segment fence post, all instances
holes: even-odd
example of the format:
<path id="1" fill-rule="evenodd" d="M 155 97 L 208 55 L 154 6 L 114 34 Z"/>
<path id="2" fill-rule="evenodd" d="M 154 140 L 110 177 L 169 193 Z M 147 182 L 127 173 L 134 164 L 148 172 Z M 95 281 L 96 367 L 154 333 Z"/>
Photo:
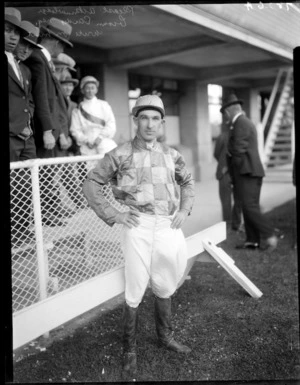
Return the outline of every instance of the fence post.
<path id="1" fill-rule="evenodd" d="M 41 208 L 40 199 L 39 176 L 39 165 L 34 163 L 31 169 L 32 181 L 33 210 L 34 214 L 34 225 L 36 241 L 36 248 L 37 254 L 38 268 L 39 290 L 40 300 L 47 298 L 47 291 L 48 269 L 48 265 L 47 256 L 44 252 L 43 232 L 42 227 Z M 49 337 L 49 332 L 44 334 L 44 337 Z"/>

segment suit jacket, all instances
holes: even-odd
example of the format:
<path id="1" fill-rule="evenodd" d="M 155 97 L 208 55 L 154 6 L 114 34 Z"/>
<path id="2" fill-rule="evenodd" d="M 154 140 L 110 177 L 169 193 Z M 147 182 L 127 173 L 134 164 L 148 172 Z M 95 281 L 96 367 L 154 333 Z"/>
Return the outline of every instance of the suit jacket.
<path id="1" fill-rule="evenodd" d="M 72 112 L 76 107 L 77 109 L 78 104 L 74 102 L 70 99 L 71 100 L 66 99 L 67 105 L 68 114 L 69 128 L 71 125 Z"/>
<path id="2" fill-rule="evenodd" d="M 30 90 L 31 85 L 30 80 L 30 76 L 29 69 L 24 66 L 20 65 L 20 69 L 23 77 L 24 88 L 16 75 L 11 65 L 7 62 L 8 74 L 8 83 L 9 105 L 9 136 L 16 136 L 20 134 L 25 127 L 27 127 L 31 117 L 30 112 L 33 112 L 33 108 L 30 104 L 30 99 L 31 95 Z M 6 60 L 7 60 L 6 54 L 5 56 Z"/>
<path id="3" fill-rule="evenodd" d="M 227 157 L 230 168 L 229 168 L 232 176 L 247 175 L 254 177 L 263 177 L 265 174 L 260 158 L 258 149 L 257 132 L 253 123 L 245 115 L 240 115 L 233 125 L 233 129 L 230 130 L 228 145 L 228 151 L 231 156 Z"/>
<path id="4" fill-rule="evenodd" d="M 229 135 L 228 131 L 224 131 L 218 136 L 215 144 L 214 155 L 215 158 L 218 162 L 216 173 L 216 177 L 219 181 L 228 171 L 227 158 L 227 150 Z"/>
<path id="5" fill-rule="evenodd" d="M 36 141 L 38 146 L 43 146 L 43 132 L 46 131 L 51 130 L 56 140 L 62 132 L 67 136 L 68 134 L 68 118 L 67 107 L 60 84 L 51 70 L 47 59 L 40 49 L 35 48 L 25 63 L 30 68 L 32 75 L 32 91 L 35 107 L 34 121 L 36 133 Z"/>
<path id="6" fill-rule="evenodd" d="M 19 64 L 22 74 L 23 78 L 25 81 L 28 88 L 29 100 L 29 105 L 31 117 L 33 120 L 35 106 L 32 94 L 32 77 L 31 72 L 28 66 L 27 66 L 22 62 L 20 60 Z"/>

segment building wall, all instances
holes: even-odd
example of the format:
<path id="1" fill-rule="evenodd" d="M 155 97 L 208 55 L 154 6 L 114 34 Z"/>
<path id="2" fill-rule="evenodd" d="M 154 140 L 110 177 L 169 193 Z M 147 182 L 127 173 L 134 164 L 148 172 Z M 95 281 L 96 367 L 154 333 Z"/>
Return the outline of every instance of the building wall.
<path id="1" fill-rule="evenodd" d="M 128 77 L 127 70 L 119 69 L 118 70 L 114 69 L 104 66 L 103 73 L 103 79 L 104 99 L 111 105 L 116 119 L 117 131 L 114 139 L 118 145 L 127 141 L 131 139 L 131 117 L 129 109 L 128 84 Z"/>
<path id="2" fill-rule="evenodd" d="M 213 159 L 212 137 L 211 128 L 209 123 L 208 100 L 207 86 L 199 83 L 193 80 L 189 80 L 180 82 L 180 91 L 182 92 L 182 96 L 180 99 L 180 127 L 182 151 L 192 160 L 193 168 L 193 175 L 196 181 L 214 178 L 215 163 Z"/>

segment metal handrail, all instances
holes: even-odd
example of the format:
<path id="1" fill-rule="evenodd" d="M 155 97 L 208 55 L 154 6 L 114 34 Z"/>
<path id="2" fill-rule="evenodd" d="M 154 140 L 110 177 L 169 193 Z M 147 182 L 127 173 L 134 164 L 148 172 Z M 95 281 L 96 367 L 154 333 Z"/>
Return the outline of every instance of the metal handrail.
<path id="1" fill-rule="evenodd" d="M 266 110 L 263 117 L 262 124 L 261 122 L 262 127 L 262 131 L 264 132 L 266 127 L 267 122 L 269 118 L 271 110 L 272 109 L 275 98 L 278 91 L 279 86 L 282 75 L 283 75 L 284 69 L 280 69 L 278 72 L 272 91 Z"/>
<path id="2" fill-rule="evenodd" d="M 61 157 L 53 158 L 39 158 L 22 161 L 12 162 L 10 162 L 10 169 L 29 168 L 36 166 L 61 164 L 66 163 L 75 163 L 95 160 L 99 160 L 103 158 L 103 154 L 99 154 L 95 155 L 86 155 Z"/>

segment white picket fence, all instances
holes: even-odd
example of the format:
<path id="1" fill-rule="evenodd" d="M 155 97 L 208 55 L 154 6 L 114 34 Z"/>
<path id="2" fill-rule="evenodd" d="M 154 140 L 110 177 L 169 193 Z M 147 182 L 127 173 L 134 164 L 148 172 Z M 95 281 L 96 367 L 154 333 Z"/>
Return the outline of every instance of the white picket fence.
<path id="1" fill-rule="evenodd" d="M 123 275 L 124 263 L 119 241 L 121 225 L 108 226 L 88 207 L 81 190 L 81 185 L 88 171 L 102 156 L 97 156 L 69 157 L 49 159 L 38 159 L 11 163 L 11 229 L 13 234 L 11 247 L 12 263 L 13 325 L 13 348 L 15 349 L 44 334 L 64 323 L 123 292 L 125 287 Z M 217 244 L 226 238 L 225 222 L 222 222 L 187 239 L 190 259 L 186 273 L 187 274 L 196 256 L 204 251 L 201 240 L 204 236 Z M 121 211 L 127 209 L 114 200 L 110 188 L 104 187 L 105 198 Z M 56 222 L 58 217 L 60 224 Z"/>

